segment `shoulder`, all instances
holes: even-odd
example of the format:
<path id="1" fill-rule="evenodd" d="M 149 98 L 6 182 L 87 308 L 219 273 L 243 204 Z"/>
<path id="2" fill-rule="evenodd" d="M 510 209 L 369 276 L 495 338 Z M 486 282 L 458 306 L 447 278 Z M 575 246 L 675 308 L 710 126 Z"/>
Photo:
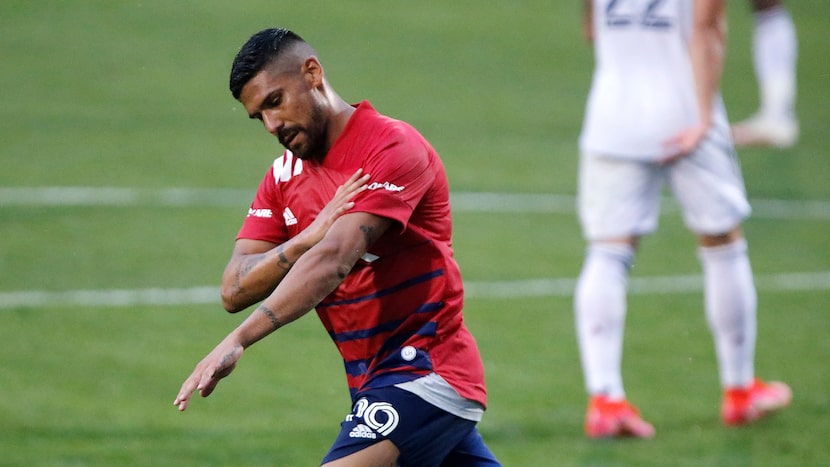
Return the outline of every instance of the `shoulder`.
<path id="1" fill-rule="evenodd" d="M 351 149 L 359 148 L 358 152 L 362 153 L 367 160 L 384 161 L 391 163 L 398 163 L 416 160 L 426 161 L 430 159 L 434 151 L 429 143 L 414 126 L 404 121 L 377 112 L 368 102 L 365 101 L 358 105 L 355 123 L 346 139 L 349 144 L 343 144 Z"/>
<path id="2" fill-rule="evenodd" d="M 379 139 L 383 139 L 404 142 L 411 140 L 421 140 L 424 138 L 415 127 L 405 121 L 380 113 L 366 100 L 357 105 L 357 111 L 355 114 L 357 126 L 361 133 L 365 136 L 370 136 Z"/>

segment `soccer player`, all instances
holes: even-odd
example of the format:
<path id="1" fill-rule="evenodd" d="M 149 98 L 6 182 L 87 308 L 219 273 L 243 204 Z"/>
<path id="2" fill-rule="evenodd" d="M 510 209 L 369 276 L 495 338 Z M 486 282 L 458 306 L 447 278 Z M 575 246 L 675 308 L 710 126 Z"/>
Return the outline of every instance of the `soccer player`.
<path id="1" fill-rule="evenodd" d="M 799 126 L 795 111 L 797 50 L 798 42 L 794 24 L 788 11 L 781 0 L 750 0 L 753 12 L 754 30 L 752 42 L 753 61 L 759 92 L 760 109 L 751 117 L 732 126 L 732 131 L 735 144 L 741 146 L 769 146 L 781 148 L 790 147 L 797 142 L 799 134 Z"/>
<path id="2" fill-rule="evenodd" d="M 380 114 L 366 101 L 350 106 L 331 87 L 313 48 L 295 33 L 282 28 L 259 31 L 244 44 L 233 62 L 229 87 L 252 119 L 258 120 L 286 149 L 265 174 L 239 233 L 223 279 L 222 294 L 227 311 L 236 312 L 263 300 L 246 320 L 211 351 L 184 382 L 173 404 L 185 411 L 195 390 L 208 397 L 221 379 L 231 373 L 246 348 L 314 309 L 342 356 L 353 405 L 323 463 L 332 466 L 500 465 L 475 428 L 485 409 L 486 393 L 482 361 L 475 341 L 465 325 L 462 312 L 463 288 L 459 268 L 453 257 L 448 182 L 441 159 L 428 142 L 410 125 Z"/>
<path id="3" fill-rule="evenodd" d="M 780 382 L 766 383 L 755 377 L 754 354 L 756 339 L 756 293 L 741 222 L 751 212 L 730 136 L 729 125 L 719 91 L 725 44 L 725 0 L 669 0 L 645 2 L 610 0 L 585 0 L 587 30 L 593 39 L 596 64 L 580 140 L 579 213 L 583 232 L 589 244 L 574 298 L 577 337 L 589 401 L 584 428 L 588 437 L 653 437 L 655 430 L 626 399 L 621 372 L 627 281 L 639 239 L 657 229 L 661 188 L 667 183 L 680 203 L 685 223 L 696 235 L 704 276 L 705 312 L 714 340 L 723 395 L 720 417 L 729 426 L 743 425 L 790 403 L 790 387 Z"/>

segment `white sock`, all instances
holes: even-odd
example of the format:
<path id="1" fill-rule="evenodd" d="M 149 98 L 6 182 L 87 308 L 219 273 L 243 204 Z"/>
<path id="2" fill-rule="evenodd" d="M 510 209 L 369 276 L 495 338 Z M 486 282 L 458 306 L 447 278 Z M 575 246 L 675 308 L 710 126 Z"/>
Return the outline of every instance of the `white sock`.
<path id="1" fill-rule="evenodd" d="M 749 386 L 754 376 L 754 356 L 756 337 L 756 312 L 757 298 L 745 239 L 721 247 L 699 248 L 699 257 L 703 266 L 704 278 L 704 293 L 706 317 L 714 339 L 719 371 L 720 381 L 723 388 Z"/>
<path id="2" fill-rule="evenodd" d="M 786 9 L 781 5 L 768 10 L 754 13 L 753 56 L 756 77 L 759 87 L 760 107 L 759 114 L 763 117 L 775 120 L 789 120 L 795 118 L 797 49 L 797 39 L 795 27 L 791 17 Z"/>
<path id="3" fill-rule="evenodd" d="M 626 310 L 626 299 L 628 272 L 634 257 L 634 250 L 630 245 L 602 243 L 589 246 L 581 273 L 575 291 L 574 303 L 577 335 L 586 387 L 590 395 L 604 395 L 616 401 L 625 398 L 621 372 L 623 338 Z"/>

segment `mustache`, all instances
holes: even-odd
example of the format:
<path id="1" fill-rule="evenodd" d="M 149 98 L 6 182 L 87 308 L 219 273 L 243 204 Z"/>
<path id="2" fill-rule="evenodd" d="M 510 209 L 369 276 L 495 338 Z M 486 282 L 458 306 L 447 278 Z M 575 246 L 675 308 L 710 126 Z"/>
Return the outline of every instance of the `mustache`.
<path id="1" fill-rule="evenodd" d="M 289 141 L 301 131 L 301 129 L 293 127 L 284 127 L 277 131 L 277 138 L 281 144 L 285 145 L 286 141 Z"/>

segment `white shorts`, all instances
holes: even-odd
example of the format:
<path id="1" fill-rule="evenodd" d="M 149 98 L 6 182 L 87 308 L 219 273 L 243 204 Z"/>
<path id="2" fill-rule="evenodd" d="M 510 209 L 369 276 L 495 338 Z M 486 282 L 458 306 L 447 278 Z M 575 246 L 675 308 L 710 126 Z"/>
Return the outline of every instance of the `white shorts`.
<path id="1" fill-rule="evenodd" d="M 664 183 L 670 187 L 682 210 L 685 224 L 695 234 L 719 235 L 727 232 L 740 224 L 751 212 L 737 158 L 732 148 L 721 147 L 706 140 L 696 152 L 671 165 L 663 166 L 653 163 L 585 153 L 580 158 L 578 209 L 584 236 L 589 240 L 597 240 L 649 234 L 657 229 L 660 209 L 660 199 Z"/>

